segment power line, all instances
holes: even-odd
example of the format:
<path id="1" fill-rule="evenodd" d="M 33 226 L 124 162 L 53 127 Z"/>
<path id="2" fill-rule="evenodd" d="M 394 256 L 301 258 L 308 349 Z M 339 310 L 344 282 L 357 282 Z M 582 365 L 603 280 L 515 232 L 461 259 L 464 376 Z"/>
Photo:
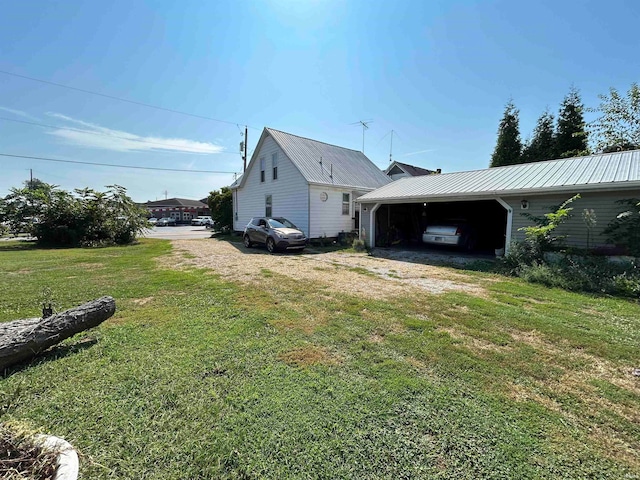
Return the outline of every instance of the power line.
<path id="1" fill-rule="evenodd" d="M 142 143 L 165 146 L 171 146 L 184 149 L 184 145 L 180 145 L 150 141 L 137 139 L 105 133 L 86 130 L 73 128 L 72 127 L 56 126 L 21 120 L 8 118 L 4 117 L 0 117 L 0 120 L 36 126 L 45 128 L 49 128 L 61 130 L 65 130 L 102 136 L 122 139 L 134 142 Z M 201 152 L 188 152 L 191 153 L 203 153 Z"/>
<path id="2" fill-rule="evenodd" d="M 101 97 L 137 105 L 178 114 L 206 120 L 233 125 L 238 125 L 238 122 L 227 121 L 205 116 L 153 105 L 123 98 L 105 94 L 67 85 L 18 74 L 6 71 L 0 70 L 0 73 L 3 74 L 46 84 L 51 85 Z M 260 130 L 260 128 L 249 126 L 248 127 L 256 130 Z"/>
<path id="3" fill-rule="evenodd" d="M 122 165 L 102 163 L 81 161 L 56 159 L 44 157 L 40 157 L 10 154 L 0 153 L 0 156 L 18 158 L 38 160 L 63 163 L 80 164 L 98 166 L 103 166 L 121 168 L 139 169 L 143 170 L 166 171 L 189 173 L 201 173 L 224 174 L 233 174 L 236 172 L 222 171 L 196 170 L 189 170 L 165 168 Z"/>

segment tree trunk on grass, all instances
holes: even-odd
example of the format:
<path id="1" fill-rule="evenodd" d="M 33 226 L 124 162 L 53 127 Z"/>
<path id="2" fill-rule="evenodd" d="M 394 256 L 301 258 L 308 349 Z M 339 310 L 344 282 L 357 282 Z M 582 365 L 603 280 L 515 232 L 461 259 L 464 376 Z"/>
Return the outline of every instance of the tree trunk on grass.
<path id="1" fill-rule="evenodd" d="M 37 318 L 16 320 L 11 322 L 0 323 L 0 372 L 10 366 L 35 356 L 52 346 L 82 331 L 95 327 L 113 315 L 116 308 L 115 301 L 112 297 L 106 296 L 44 319 Z"/>

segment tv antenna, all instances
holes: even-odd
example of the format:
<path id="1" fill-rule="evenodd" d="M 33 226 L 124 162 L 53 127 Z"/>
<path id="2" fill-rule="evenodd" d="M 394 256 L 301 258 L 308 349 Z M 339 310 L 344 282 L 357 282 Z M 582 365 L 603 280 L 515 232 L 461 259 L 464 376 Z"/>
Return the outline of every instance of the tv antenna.
<path id="1" fill-rule="evenodd" d="M 355 122 L 349 125 L 361 125 L 363 130 L 363 138 L 362 153 L 364 153 L 364 147 L 365 131 L 369 128 L 368 124 L 372 123 L 372 120 L 362 121 Z"/>

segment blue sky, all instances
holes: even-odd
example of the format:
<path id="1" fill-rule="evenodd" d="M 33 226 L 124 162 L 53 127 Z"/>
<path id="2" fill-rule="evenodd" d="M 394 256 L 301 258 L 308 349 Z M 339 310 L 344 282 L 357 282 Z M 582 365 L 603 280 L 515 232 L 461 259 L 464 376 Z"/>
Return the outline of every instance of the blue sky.
<path id="1" fill-rule="evenodd" d="M 0 153 L 123 165 L 241 173 L 242 161 L 238 151 L 241 127 L 249 125 L 249 152 L 253 149 L 264 126 L 354 149 L 362 149 L 362 128 L 352 123 L 371 120 L 365 135 L 365 154 L 382 169 L 389 164 L 390 132 L 394 130 L 393 159 L 446 172 L 486 168 L 495 144 L 497 127 L 507 101 L 512 98 L 520 110 L 522 139 L 529 136 L 537 118 L 547 107 L 554 113 L 572 85 L 579 89 L 586 107 L 597 107 L 599 96 L 613 87 L 623 92 L 640 79 L 638 22 L 640 3 L 625 1 L 473 1 L 275 0 L 253 1 L 55 1 L 4 2 L 0 19 L 0 70 L 228 122 L 217 122 L 148 108 L 0 73 Z M 233 173 L 166 172 L 47 162 L 0 156 L 0 196 L 27 179 L 32 168 L 35 177 L 68 189 L 87 187 L 99 189 L 114 183 L 125 186 L 136 202 L 171 197 L 201 198 L 234 180 Z M 42 128 L 15 120 L 50 125 Z"/>

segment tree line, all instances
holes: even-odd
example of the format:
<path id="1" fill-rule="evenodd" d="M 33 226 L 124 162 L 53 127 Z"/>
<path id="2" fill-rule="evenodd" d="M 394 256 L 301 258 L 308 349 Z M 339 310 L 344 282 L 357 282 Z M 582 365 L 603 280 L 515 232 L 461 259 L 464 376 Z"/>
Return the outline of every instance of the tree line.
<path id="1" fill-rule="evenodd" d="M 578 90 L 573 86 L 561 104 L 558 112 L 557 123 L 553 114 L 547 110 L 539 117 L 531 137 L 523 142 L 521 138 L 519 126 L 519 111 L 512 100 L 508 101 L 499 125 L 496 145 L 490 161 L 490 167 L 494 167 L 586 155 L 593 153 L 606 153 L 640 148 L 640 87 L 634 82 L 625 96 L 619 93 L 615 88 L 610 88 L 609 95 L 599 95 L 600 103 L 598 108 L 585 110 Z M 599 112 L 600 116 L 588 125 L 584 118 L 585 111 Z"/>

